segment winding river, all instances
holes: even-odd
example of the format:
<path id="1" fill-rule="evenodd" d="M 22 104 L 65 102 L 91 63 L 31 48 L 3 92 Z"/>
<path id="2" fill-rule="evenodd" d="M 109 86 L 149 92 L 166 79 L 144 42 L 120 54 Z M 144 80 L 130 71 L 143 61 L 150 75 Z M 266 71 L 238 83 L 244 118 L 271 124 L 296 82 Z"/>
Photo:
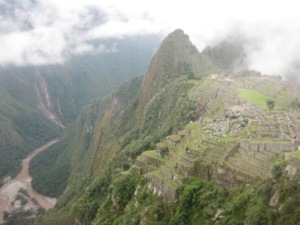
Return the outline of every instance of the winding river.
<path id="1" fill-rule="evenodd" d="M 41 194 L 37 192 L 33 189 L 31 184 L 32 178 L 29 173 L 29 166 L 31 159 L 35 156 L 40 152 L 43 151 L 58 141 L 59 140 L 55 139 L 36 149 L 27 156 L 22 162 L 22 168 L 18 175 L 13 179 L 5 183 L 0 189 L 0 225 L 3 221 L 2 215 L 5 211 L 9 213 L 19 208 L 20 208 L 20 204 L 12 204 L 15 200 L 16 197 L 19 193 L 19 189 L 25 189 L 28 194 L 28 201 L 23 208 L 26 210 L 37 210 L 38 205 L 46 210 L 52 208 L 56 204 L 57 198 L 50 198 Z M 36 201 L 38 204 L 37 206 Z"/>

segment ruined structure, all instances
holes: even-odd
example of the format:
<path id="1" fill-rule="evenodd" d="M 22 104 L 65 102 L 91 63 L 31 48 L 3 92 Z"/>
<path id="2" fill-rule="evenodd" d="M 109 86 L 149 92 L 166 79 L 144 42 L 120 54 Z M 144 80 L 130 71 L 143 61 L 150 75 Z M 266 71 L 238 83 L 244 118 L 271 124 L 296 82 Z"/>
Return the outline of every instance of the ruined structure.
<path id="1" fill-rule="evenodd" d="M 240 184 L 250 184 L 272 177 L 272 169 L 275 164 L 284 160 L 285 154 L 292 154 L 299 149 L 300 129 L 300 115 L 283 109 L 274 111 L 268 111 L 240 99 L 236 91 L 242 84 L 214 76 L 201 82 L 206 85 L 210 84 L 212 88 L 201 89 L 196 87 L 190 95 L 198 102 L 205 106 L 199 121 L 190 122 L 183 131 L 166 137 L 164 141 L 156 144 L 156 150 L 147 151 L 137 158 L 136 162 L 129 172 L 133 174 L 143 174 L 149 181 L 148 187 L 156 194 L 163 197 L 167 202 L 176 202 L 176 190 L 190 175 L 195 175 L 212 180 L 219 184 L 228 188 L 233 188 Z M 215 96 L 214 100 L 205 98 L 205 96 Z"/>

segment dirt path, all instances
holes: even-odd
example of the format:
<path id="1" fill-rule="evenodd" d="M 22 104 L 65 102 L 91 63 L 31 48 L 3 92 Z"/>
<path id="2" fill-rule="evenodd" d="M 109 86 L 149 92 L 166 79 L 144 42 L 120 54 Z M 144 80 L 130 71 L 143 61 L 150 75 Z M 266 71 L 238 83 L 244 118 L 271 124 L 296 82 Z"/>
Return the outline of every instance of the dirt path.
<path id="1" fill-rule="evenodd" d="M 56 198 L 50 198 L 43 195 L 33 190 L 31 183 L 32 178 L 29 173 L 29 165 L 32 158 L 37 154 L 42 151 L 46 149 L 58 141 L 59 140 L 55 139 L 36 149 L 27 156 L 22 162 L 22 169 L 15 179 L 11 180 L 3 185 L 0 189 L 0 224 L 3 222 L 2 217 L 4 211 L 11 212 L 19 207 L 18 203 L 14 205 L 11 204 L 15 199 L 19 192 L 20 188 L 27 190 L 28 194 L 30 198 L 28 202 L 25 206 L 25 209 L 30 209 L 37 210 L 37 207 L 31 199 L 36 199 L 40 206 L 47 210 L 53 207 L 56 203 Z"/>

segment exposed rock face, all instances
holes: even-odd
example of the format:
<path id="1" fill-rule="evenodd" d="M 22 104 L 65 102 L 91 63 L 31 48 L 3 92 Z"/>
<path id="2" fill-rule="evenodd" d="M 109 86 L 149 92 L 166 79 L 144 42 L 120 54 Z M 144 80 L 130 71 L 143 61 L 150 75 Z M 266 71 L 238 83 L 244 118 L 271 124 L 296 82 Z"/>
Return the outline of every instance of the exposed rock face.
<path id="1" fill-rule="evenodd" d="M 300 159 L 294 158 L 293 159 L 289 161 L 288 165 L 285 167 L 284 171 L 289 179 L 293 181 L 296 181 L 300 183 Z"/>
<path id="2" fill-rule="evenodd" d="M 269 206 L 273 207 L 277 207 L 279 202 L 279 196 L 278 192 L 275 192 L 275 193 L 272 197 L 269 202 Z"/>
<path id="3" fill-rule="evenodd" d="M 59 117 L 54 110 L 54 107 L 51 98 L 46 81 L 40 73 L 39 69 L 37 68 L 36 67 L 35 76 L 35 88 L 37 103 L 37 107 L 42 114 L 47 118 L 56 124 L 62 127 L 64 127 L 61 122 Z"/>

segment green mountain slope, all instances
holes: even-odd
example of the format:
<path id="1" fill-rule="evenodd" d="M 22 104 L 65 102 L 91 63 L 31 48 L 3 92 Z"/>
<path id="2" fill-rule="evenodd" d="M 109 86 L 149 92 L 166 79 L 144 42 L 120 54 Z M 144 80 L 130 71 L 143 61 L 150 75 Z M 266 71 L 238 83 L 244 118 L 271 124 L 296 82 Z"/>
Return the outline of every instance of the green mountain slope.
<path id="1" fill-rule="evenodd" d="M 35 84 L 47 87 L 52 105 L 50 110 L 58 117 L 62 124 L 66 125 L 76 119 L 83 107 L 89 104 L 94 100 L 109 93 L 113 87 L 130 78 L 140 75 L 145 72 L 153 53 L 157 46 L 160 39 L 158 36 L 134 36 L 123 40 L 115 39 L 102 40 L 99 44 L 98 42 L 93 43 L 96 47 L 101 44 L 107 46 L 115 46 L 116 50 L 111 52 L 101 52 L 74 56 L 70 56 L 70 59 L 62 65 L 57 65 L 17 67 L 13 66 L 0 67 L 0 76 L 2 88 L 6 89 L 19 99 L 36 107 L 37 102 L 34 83 Z M 26 85 L 31 85 L 30 88 L 24 87 L 24 81 Z"/>
<path id="2" fill-rule="evenodd" d="M 77 214 L 77 208 L 82 204 L 76 201 L 81 195 L 85 203 L 86 193 L 82 188 L 98 188 L 96 184 L 101 184 L 106 192 L 112 176 L 120 176 L 120 170 L 128 168 L 139 154 L 145 150 L 153 147 L 156 142 L 166 135 L 176 132 L 184 127 L 186 123 L 198 117 L 195 105 L 188 97 L 188 92 L 194 85 L 194 81 L 188 79 L 189 74 L 185 71 L 194 73 L 194 77 L 200 78 L 206 74 L 218 71 L 207 58 L 203 59 L 196 49 L 192 47 L 193 51 L 188 50 L 192 45 L 186 35 L 181 31 L 177 30 L 165 39 L 152 61 L 148 71 L 144 78 L 137 78 L 119 88 L 111 95 L 99 101 L 86 109 L 74 126 L 80 129 L 76 137 L 65 141 L 69 143 L 77 143 L 76 147 L 71 144 L 66 149 L 71 149 L 68 156 L 63 157 L 68 150 L 59 156 L 71 161 L 71 175 L 68 185 L 59 203 L 66 211 L 62 214 L 72 211 Z M 166 63 L 172 63 L 182 73 L 167 73 L 164 67 L 156 66 L 163 62 L 159 59 L 170 48 L 174 54 L 183 56 L 170 58 Z M 91 135 L 87 150 L 83 146 L 83 136 L 90 135 L 87 126 L 91 128 Z M 35 171 L 49 169 L 41 167 L 30 167 L 34 177 Z M 159 83 L 159 85 L 152 83 L 154 75 Z M 99 203 L 100 197 L 94 200 L 95 208 Z M 35 159 L 37 160 L 44 154 L 46 158 L 47 150 Z M 179 43 L 184 46 L 174 49 Z M 207 67 L 207 71 L 199 69 Z M 182 44 L 176 40 L 183 40 Z M 90 215 L 86 214 L 87 220 Z M 81 136 L 77 137 L 80 132 Z M 73 198 L 76 194 L 77 198 Z"/>
<path id="3" fill-rule="evenodd" d="M 36 224 L 138 224 L 296 224 L 299 217 L 299 171 L 300 117 L 295 103 L 299 94 L 299 84 L 285 82 L 275 77 L 264 76 L 254 71 L 229 72 L 223 73 L 206 54 L 200 54 L 181 30 L 176 30 L 166 38 L 153 58 L 145 77 L 134 78 L 119 87 L 110 95 L 97 101 L 85 109 L 77 120 L 66 129 L 60 142 L 36 157 L 32 162 L 31 169 L 36 187 L 39 191 L 57 196 L 65 188 L 54 209 L 37 218 Z M 64 182 L 56 188 L 55 174 L 62 175 Z M 272 100 L 275 104 L 274 110 L 268 109 L 266 100 Z M 42 162 L 49 158 L 48 164 Z"/>
<path id="4" fill-rule="evenodd" d="M 0 179 L 7 175 L 15 175 L 19 168 L 22 160 L 30 151 L 42 145 L 46 142 L 58 136 L 60 132 L 60 128 L 45 118 L 35 109 L 33 107 L 17 97 L 13 96 L 16 93 L 11 93 L 0 87 L 0 94 L 1 98 L 0 105 L 0 150 L 1 154 L 0 161 Z M 25 89 L 18 89 L 21 93 Z M 26 98 L 25 94 L 23 97 Z"/>
<path id="5" fill-rule="evenodd" d="M 50 120 L 60 126 L 68 124 L 76 119 L 82 109 L 96 99 L 109 93 L 113 87 L 119 84 L 130 77 L 139 75 L 144 72 L 147 66 L 160 38 L 156 36 L 139 37 L 132 37 L 121 40 L 113 39 L 104 40 L 99 43 L 93 43 L 96 47 L 100 44 L 104 44 L 107 46 L 115 46 L 116 52 L 100 52 L 92 54 L 73 56 L 64 65 L 32 66 L 21 67 L 11 66 L 0 67 L 0 144 L 0 180 L 7 175 L 14 175 L 17 171 L 20 164 L 20 160 L 35 148 L 43 144 L 50 139 L 58 136 L 60 128 L 50 123 Z"/>

